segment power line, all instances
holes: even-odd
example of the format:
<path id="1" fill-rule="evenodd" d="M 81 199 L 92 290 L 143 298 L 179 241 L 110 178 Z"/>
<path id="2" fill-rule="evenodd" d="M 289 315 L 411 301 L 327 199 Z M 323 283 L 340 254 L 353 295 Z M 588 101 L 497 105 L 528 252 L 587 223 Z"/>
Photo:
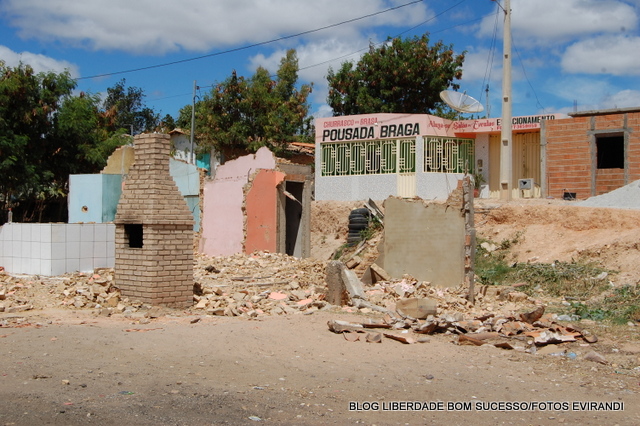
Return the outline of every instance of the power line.
<path id="1" fill-rule="evenodd" d="M 363 51 L 367 50 L 370 47 L 368 46 L 361 49 L 317 63 L 299 68 L 299 71 L 309 69 L 326 64 L 358 54 Z M 465 2 L 467 0 L 462 0 L 457 3 L 432 17 L 406 30 L 399 33 L 391 38 L 395 38 L 414 30 L 451 10 Z M 481 17 L 472 20 L 436 31 L 430 34 L 435 34 L 472 23 L 485 18 Z M 154 99 L 155 100 L 162 100 L 170 98 L 191 95 L 191 93 L 185 93 L 183 94 Z M 213 85 L 207 86 L 198 86 L 199 89 L 213 87 Z M 373 46 L 379 46 L 385 42 L 379 42 Z M 274 77 L 275 75 L 270 76 Z"/>
<path id="2" fill-rule="evenodd" d="M 418 3 L 425 1 L 423 0 L 415 0 L 408 3 L 377 12 L 365 15 L 360 17 L 347 20 L 315 29 L 302 32 L 266 41 L 256 43 L 201 56 L 154 65 L 127 70 L 113 72 L 78 78 L 75 80 L 82 80 L 135 72 L 174 65 L 222 55 L 236 52 L 285 40 L 321 31 L 357 21 L 393 11 Z"/>
<path id="3" fill-rule="evenodd" d="M 497 7 L 496 9 L 494 27 L 491 44 L 490 45 L 485 72 L 481 88 L 481 93 L 478 99 L 482 100 L 482 88 L 487 87 L 487 97 L 486 101 L 489 102 L 488 96 L 488 92 L 489 84 L 491 77 L 491 72 L 493 67 L 493 63 L 495 59 L 495 55 L 497 44 L 498 20 L 499 14 L 499 10 Z M 490 111 L 487 111 L 487 116 L 488 116 Z"/>
<path id="4" fill-rule="evenodd" d="M 536 99 L 536 102 L 537 106 L 543 110 L 547 109 L 542 105 L 532 84 L 527 75 L 523 60 L 522 59 L 516 46 L 514 44 L 514 47 L 522 68 L 524 76 L 528 83 Z"/>

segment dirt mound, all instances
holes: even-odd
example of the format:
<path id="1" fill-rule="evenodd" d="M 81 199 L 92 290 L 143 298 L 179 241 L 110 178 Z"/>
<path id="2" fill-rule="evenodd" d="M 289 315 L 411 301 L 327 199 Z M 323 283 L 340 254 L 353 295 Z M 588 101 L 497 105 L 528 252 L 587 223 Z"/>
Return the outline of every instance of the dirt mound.
<path id="1" fill-rule="evenodd" d="M 591 208 L 579 206 L 559 205 L 526 205 L 506 204 L 496 209 L 492 209 L 477 219 L 478 223 L 486 223 L 492 225 L 506 224 L 512 226 L 527 227 L 535 225 L 552 225 L 574 231 L 581 231 L 595 229 L 636 229 L 640 224 L 640 211 L 604 208 Z"/>
<path id="2" fill-rule="evenodd" d="M 615 278 L 618 284 L 630 284 L 640 282 L 640 268 L 637 264 L 640 236 L 640 211 L 603 208 L 591 208 L 574 205 L 515 204 L 510 202 L 497 208 L 479 209 L 476 215 L 476 226 L 479 237 L 497 243 L 509 243 L 512 261 L 550 263 L 556 260 L 567 262 L 578 259 L 595 263 L 610 270 L 620 271 Z"/>
<path id="3" fill-rule="evenodd" d="M 322 260 L 328 260 L 338 247 L 345 243 L 347 239 L 349 215 L 351 210 L 363 207 L 364 201 L 349 202 L 333 201 L 313 201 L 311 208 L 311 257 Z"/>

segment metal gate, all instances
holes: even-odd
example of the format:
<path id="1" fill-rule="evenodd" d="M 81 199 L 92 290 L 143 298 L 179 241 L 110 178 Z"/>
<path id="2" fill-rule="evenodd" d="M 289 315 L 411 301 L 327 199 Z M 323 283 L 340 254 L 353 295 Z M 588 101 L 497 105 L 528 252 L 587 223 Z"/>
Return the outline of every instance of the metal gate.
<path id="1" fill-rule="evenodd" d="M 511 178 L 512 198 L 533 197 L 540 197 L 541 193 L 540 183 L 541 175 L 540 133 L 536 132 L 514 134 L 512 138 L 512 174 Z M 500 135 L 490 135 L 489 140 L 489 189 L 491 198 L 500 198 L 500 149 L 501 139 Z M 520 179 L 533 179 L 534 183 L 534 187 L 530 190 L 520 190 L 518 184 Z"/>
<path id="2" fill-rule="evenodd" d="M 397 196 L 405 198 L 412 198 L 416 196 L 416 144 L 415 139 L 397 140 L 397 147 L 399 155 L 397 156 L 398 160 L 397 168 L 398 172 L 397 177 Z"/>

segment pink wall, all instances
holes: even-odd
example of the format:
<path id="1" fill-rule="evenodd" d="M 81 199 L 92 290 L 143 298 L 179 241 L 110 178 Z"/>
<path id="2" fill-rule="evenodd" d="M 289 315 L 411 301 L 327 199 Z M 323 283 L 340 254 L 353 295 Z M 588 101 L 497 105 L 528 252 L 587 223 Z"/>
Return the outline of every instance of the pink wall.
<path id="1" fill-rule="evenodd" d="M 258 150 L 255 155 L 248 155 L 225 163 L 217 168 L 215 180 L 206 182 L 204 188 L 203 215 L 201 224 L 202 228 L 202 236 L 200 248 L 203 254 L 213 256 L 226 256 L 242 252 L 244 237 L 244 216 L 242 210 L 244 197 L 243 188 L 248 182 L 251 175 L 258 169 L 274 169 L 276 164 L 274 155 L 264 146 Z"/>
<path id="2" fill-rule="evenodd" d="M 281 183 L 285 177 L 284 173 L 273 170 L 263 170 L 258 171 L 254 179 L 251 187 L 246 196 L 246 211 L 247 219 L 245 248 L 245 252 L 249 254 L 257 250 L 265 250 L 273 253 L 277 251 L 278 224 L 277 221 L 277 185 Z"/>

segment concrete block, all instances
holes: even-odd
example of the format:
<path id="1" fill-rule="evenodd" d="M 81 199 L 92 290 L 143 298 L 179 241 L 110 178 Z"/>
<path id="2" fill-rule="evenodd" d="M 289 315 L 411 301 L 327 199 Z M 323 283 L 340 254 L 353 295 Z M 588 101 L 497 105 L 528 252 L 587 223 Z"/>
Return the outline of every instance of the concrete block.
<path id="1" fill-rule="evenodd" d="M 348 294 L 351 299 L 359 298 L 360 299 L 365 299 L 364 290 L 363 286 L 361 282 L 358 278 L 354 271 L 349 270 L 343 263 L 341 271 L 341 276 L 343 283 L 344 287 Z"/>
<path id="2" fill-rule="evenodd" d="M 329 304 L 340 306 L 347 302 L 346 289 L 342 277 L 342 269 L 345 267 L 343 263 L 339 261 L 329 261 L 325 270 L 325 280 L 328 287 L 328 291 L 325 299 Z"/>
<path id="3" fill-rule="evenodd" d="M 409 298 L 407 299 L 401 299 L 396 302 L 396 310 L 402 315 L 417 319 L 425 319 L 430 315 L 437 315 L 437 303 L 434 299 L 420 298 Z"/>

